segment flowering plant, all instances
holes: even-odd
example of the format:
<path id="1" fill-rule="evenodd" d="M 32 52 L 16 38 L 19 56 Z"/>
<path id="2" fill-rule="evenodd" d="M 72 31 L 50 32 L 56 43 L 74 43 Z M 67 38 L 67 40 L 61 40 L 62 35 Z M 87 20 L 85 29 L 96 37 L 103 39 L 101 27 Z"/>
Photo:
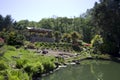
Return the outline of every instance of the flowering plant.
<path id="1" fill-rule="evenodd" d="M 4 42 L 4 39 L 0 38 L 0 46 L 3 46 Z"/>

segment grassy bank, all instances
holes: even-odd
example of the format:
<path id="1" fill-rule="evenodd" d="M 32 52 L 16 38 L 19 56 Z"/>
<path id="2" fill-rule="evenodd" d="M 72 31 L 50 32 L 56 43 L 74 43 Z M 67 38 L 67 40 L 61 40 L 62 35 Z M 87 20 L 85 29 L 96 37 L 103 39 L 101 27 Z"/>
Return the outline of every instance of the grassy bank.
<path id="1" fill-rule="evenodd" d="M 0 80 L 33 80 L 33 78 L 39 77 L 43 74 L 47 73 L 54 70 L 56 67 L 57 66 L 56 63 L 63 65 L 63 64 L 70 63 L 74 61 L 81 60 L 89 57 L 90 58 L 94 58 L 96 59 L 101 58 L 108 59 L 110 58 L 109 55 L 105 54 L 93 54 L 93 52 L 92 48 L 83 46 L 80 46 L 81 50 L 81 51 L 78 52 L 73 50 L 72 45 L 70 44 L 62 43 L 56 44 L 58 43 L 33 43 L 26 42 L 24 47 L 16 48 L 13 46 L 4 45 L 4 46 L 0 48 L 1 49 L 0 54 Z M 56 56 L 54 55 L 50 56 L 50 55 L 37 53 L 36 51 L 40 49 L 40 50 L 45 49 L 55 51 L 63 51 L 64 53 L 60 56 L 56 58 Z M 67 58 L 63 57 L 65 56 L 69 57 Z M 71 56 L 70 54 L 74 54 L 74 55 Z M 69 54 L 65 54 L 68 53 L 70 53 Z"/>
<path id="2" fill-rule="evenodd" d="M 41 76 L 41 74 L 45 73 L 52 70 L 56 67 L 54 63 L 55 59 L 54 57 L 50 56 L 38 55 L 34 52 L 26 50 L 25 51 L 22 47 L 18 49 L 14 48 L 16 47 L 10 46 L 5 45 L 5 46 L 2 47 L 3 50 L 4 48 L 4 53 L 0 53 L 2 54 L 0 57 L 0 80 L 3 80 L 7 78 L 9 80 L 30 80 L 34 77 L 37 76 Z"/>

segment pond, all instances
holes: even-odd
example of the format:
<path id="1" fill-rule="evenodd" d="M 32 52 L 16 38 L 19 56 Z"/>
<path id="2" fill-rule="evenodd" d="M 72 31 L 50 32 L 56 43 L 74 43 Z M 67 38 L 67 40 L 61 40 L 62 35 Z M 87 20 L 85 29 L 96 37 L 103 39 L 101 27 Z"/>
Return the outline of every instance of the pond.
<path id="1" fill-rule="evenodd" d="M 95 60 L 85 60 L 87 61 L 83 61 L 80 65 L 70 65 L 66 67 L 62 68 L 59 70 L 55 72 L 54 73 L 44 77 L 43 76 L 41 80 L 120 80 L 120 63 L 113 62 L 111 61 Z"/>

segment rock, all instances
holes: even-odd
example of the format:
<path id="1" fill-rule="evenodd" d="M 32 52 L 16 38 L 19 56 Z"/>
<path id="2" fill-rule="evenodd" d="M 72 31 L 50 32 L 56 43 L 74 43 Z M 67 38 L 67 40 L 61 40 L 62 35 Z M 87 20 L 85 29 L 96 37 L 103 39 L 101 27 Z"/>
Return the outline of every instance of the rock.
<path id="1" fill-rule="evenodd" d="M 49 52 L 47 50 L 43 50 L 42 52 L 43 54 L 47 54 Z"/>

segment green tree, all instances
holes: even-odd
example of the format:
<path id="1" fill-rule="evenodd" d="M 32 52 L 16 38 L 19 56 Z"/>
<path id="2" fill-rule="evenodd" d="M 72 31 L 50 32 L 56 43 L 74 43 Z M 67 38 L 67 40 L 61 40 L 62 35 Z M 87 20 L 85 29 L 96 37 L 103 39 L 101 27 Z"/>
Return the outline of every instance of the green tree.
<path id="1" fill-rule="evenodd" d="M 0 32 L 3 28 L 3 20 L 4 20 L 2 15 L 0 15 Z"/>
<path id="2" fill-rule="evenodd" d="M 95 25 L 97 26 L 99 33 L 100 34 L 102 34 L 105 43 L 103 43 L 107 46 L 110 46 L 112 47 L 109 49 L 106 47 L 104 51 L 113 55 L 117 55 L 119 54 L 116 54 L 120 52 L 120 21 L 119 23 L 120 19 L 120 7 L 119 3 L 120 5 L 120 0 L 100 0 L 100 2 L 98 3 L 96 2 L 94 7 L 93 9 L 93 13 L 92 17 Z M 115 46 L 111 46 L 112 44 Z"/>
<path id="3" fill-rule="evenodd" d="M 60 42 L 61 38 L 61 33 L 58 31 L 57 30 L 54 34 L 55 40 L 55 42 Z"/>
<path id="4" fill-rule="evenodd" d="M 101 53 L 100 50 L 103 43 L 103 37 L 102 39 L 101 35 L 95 35 L 95 36 L 91 41 L 91 46 L 93 47 L 94 53 Z"/>
<path id="5" fill-rule="evenodd" d="M 74 43 L 78 42 L 76 41 L 79 40 L 81 37 L 81 35 L 77 32 L 75 31 L 71 33 L 72 42 Z"/>
<path id="6" fill-rule="evenodd" d="M 12 26 L 13 20 L 10 15 L 7 15 L 4 19 L 4 28 L 8 29 L 7 30 Z"/>
<path id="7" fill-rule="evenodd" d="M 69 34 L 65 33 L 64 33 L 62 37 L 63 42 L 65 42 L 70 43 L 71 41 L 71 35 L 68 33 Z"/>
<path id="8" fill-rule="evenodd" d="M 13 31 L 9 33 L 8 32 L 8 37 L 7 44 L 12 45 L 23 45 L 24 37 L 23 35 L 16 33 L 18 32 L 13 32 Z"/>
<path id="9" fill-rule="evenodd" d="M 30 24 L 28 20 L 19 20 L 21 21 L 17 22 L 17 24 L 15 28 L 15 29 L 19 30 L 23 30 L 27 28 L 25 27 L 29 27 L 29 23 Z M 30 26 L 33 27 L 35 26 Z"/>
<path id="10" fill-rule="evenodd" d="M 0 16 L 0 31 L 2 31 L 4 29 L 9 30 L 13 25 L 13 20 L 10 15 L 6 15 L 6 17 L 3 17 L 1 14 Z"/>

